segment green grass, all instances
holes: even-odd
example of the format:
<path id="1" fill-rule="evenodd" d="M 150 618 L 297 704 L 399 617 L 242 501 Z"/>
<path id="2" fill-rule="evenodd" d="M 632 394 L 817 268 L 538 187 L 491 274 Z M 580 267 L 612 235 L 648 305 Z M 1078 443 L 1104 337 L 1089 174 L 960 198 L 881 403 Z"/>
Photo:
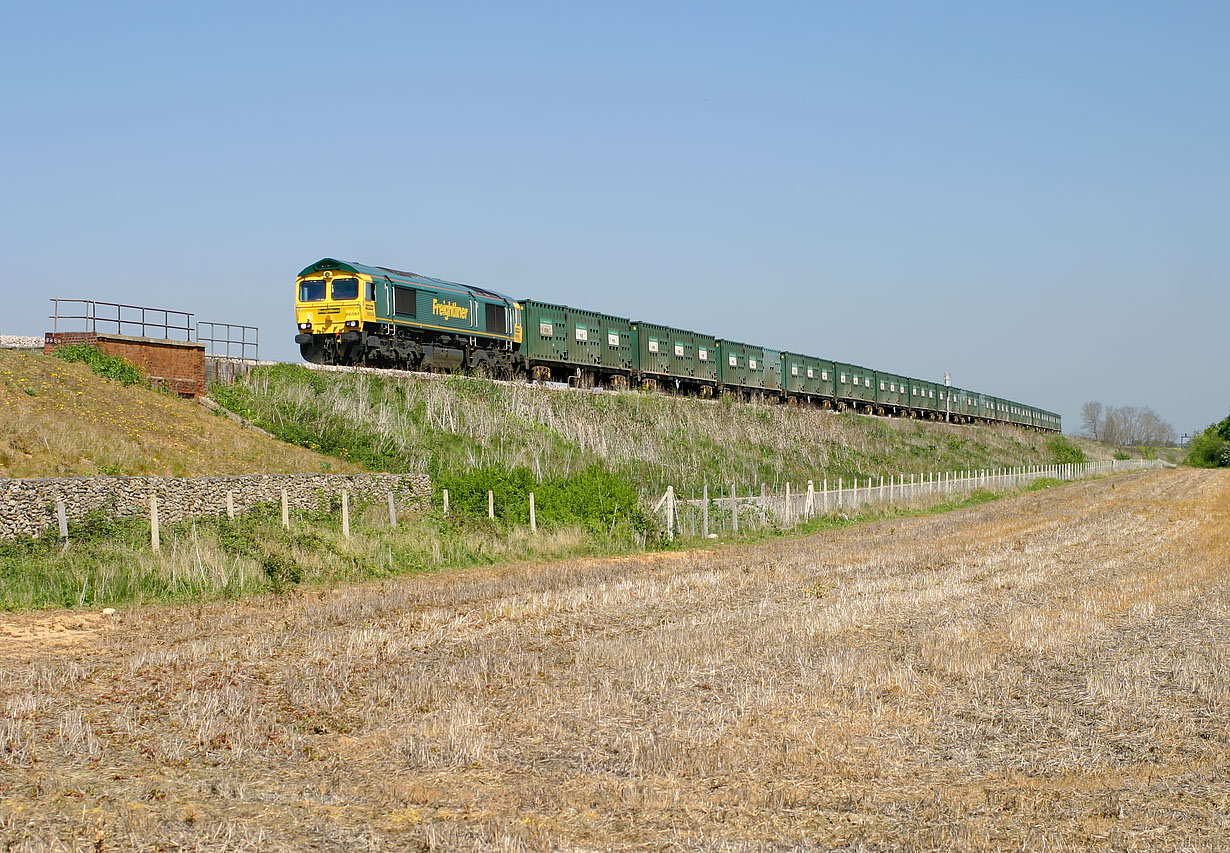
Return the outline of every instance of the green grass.
<path id="1" fill-rule="evenodd" d="M 125 385 L 148 385 L 148 382 L 136 365 L 118 356 L 104 354 L 92 345 L 83 343 L 63 346 L 56 349 L 53 354 L 64 361 L 85 363 L 95 374 Z"/>
<path id="2" fill-rule="evenodd" d="M 600 471 L 559 483 L 534 484 L 540 532 L 531 535 L 527 521 L 528 505 L 515 502 L 528 482 L 523 474 L 502 479 L 494 471 L 481 471 L 450 481 L 450 516 L 444 517 L 438 488 L 429 508 L 401 515 L 396 528 L 389 527 L 386 506 L 357 503 L 352 507 L 350 538 L 344 537 L 338 507 L 317 511 L 293 510 L 290 530 L 282 528 L 278 505 L 262 505 L 234 519 L 216 517 L 163 526 L 160 553 L 151 551 L 148 524 L 144 519 L 110 520 L 97 516 L 72 525 L 67 549 L 52 530 L 39 537 L 0 541 L 0 611 L 50 607 L 87 608 L 162 603 L 183 603 L 413 575 L 417 573 L 514 562 L 746 544 L 772 539 L 802 536 L 867 522 L 934 514 L 981 505 L 1011 493 L 981 490 L 923 507 L 875 506 L 829 512 L 784 529 L 771 517 L 766 525 L 756 524 L 745 510 L 739 534 L 730 533 L 730 516 L 715 505 L 710 515 L 714 529 L 725 527 L 721 541 L 683 534 L 668 542 L 659 517 L 649 516 L 635 506 L 622 507 L 633 493 Z M 498 487 L 506 502 L 493 520 L 486 516 L 486 489 Z M 1025 489 L 1031 491 L 1058 485 L 1061 481 L 1043 477 Z"/>
<path id="3" fill-rule="evenodd" d="M 186 602 L 272 591 L 283 592 L 298 586 L 357 582 L 448 568 L 460 568 L 506 562 L 628 552 L 658 545 L 660 531 L 635 508 L 622 510 L 613 524 L 600 500 L 580 507 L 561 500 L 547 501 L 537 535 L 530 535 L 526 521 L 509 517 L 486 518 L 485 491 L 481 512 L 471 511 L 468 498 L 444 517 L 438 503 L 426 511 L 402 514 L 395 529 L 389 526 L 386 506 L 356 504 L 351 511 L 351 537 L 344 537 L 338 510 L 293 511 L 290 530 L 281 527 L 280 506 L 260 506 L 234 519 L 214 517 L 162 527 L 160 553 L 151 550 L 147 520 L 108 520 L 97 517 L 70 526 L 68 548 L 64 548 L 53 530 L 37 538 L 0 540 L 0 611 L 50 607 L 91 608 L 129 604 Z M 567 498 L 570 484 L 560 485 L 558 493 Z"/>

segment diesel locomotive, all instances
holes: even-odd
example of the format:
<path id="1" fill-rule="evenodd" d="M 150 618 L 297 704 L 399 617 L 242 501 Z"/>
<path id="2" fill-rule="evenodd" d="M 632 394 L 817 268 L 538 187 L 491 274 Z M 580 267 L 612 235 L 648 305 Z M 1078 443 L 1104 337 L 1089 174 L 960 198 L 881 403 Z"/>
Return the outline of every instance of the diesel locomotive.
<path id="1" fill-rule="evenodd" d="M 795 352 L 776 350 L 648 322 L 529 299 L 515 300 L 490 290 L 403 271 L 325 258 L 300 271 L 296 283 L 297 342 L 304 360 L 316 363 L 374 366 L 433 372 L 472 372 L 497 378 L 565 382 L 576 386 L 675 391 L 709 397 L 721 394 L 776 399 L 792 404 L 810 403 L 833 409 L 971 423 L 1005 423 L 1057 433 L 1062 427 L 1059 414 L 991 395 Z"/>

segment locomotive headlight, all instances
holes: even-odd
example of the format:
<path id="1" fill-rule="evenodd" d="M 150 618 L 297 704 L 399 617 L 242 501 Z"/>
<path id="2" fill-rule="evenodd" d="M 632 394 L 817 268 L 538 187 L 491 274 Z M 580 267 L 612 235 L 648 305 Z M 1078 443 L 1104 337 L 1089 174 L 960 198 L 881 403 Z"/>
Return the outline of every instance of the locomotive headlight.
<path id="1" fill-rule="evenodd" d="M 310 330 L 312 327 L 310 322 L 303 322 L 298 324 L 298 328 L 301 330 L 306 331 Z"/>
<path id="2" fill-rule="evenodd" d="M 357 328 L 360 323 L 356 320 L 347 320 L 344 325 L 348 328 Z"/>

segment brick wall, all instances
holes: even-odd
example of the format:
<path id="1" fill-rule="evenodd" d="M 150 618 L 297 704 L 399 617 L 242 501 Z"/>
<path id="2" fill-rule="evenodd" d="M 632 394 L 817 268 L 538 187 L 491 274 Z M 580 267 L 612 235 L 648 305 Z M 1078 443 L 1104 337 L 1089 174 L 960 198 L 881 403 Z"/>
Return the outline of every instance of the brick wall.
<path id="1" fill-rule="evenodd" d="M 105 354 L 121 357 L 133 363 L 155 386 L 165 388 L 184 396 L 198 397 L 205 393 L 205 345 L 200 343 L 85 332 L 46 333 L 43 352 L 50 353 L 61 346 L 84 343 L 89 343 Z"/>
<path id="2" fill-rule="evenodd" d="M 63 501 L 70 524 L 98 511 L 110 518 L 148 517 L 151 493 L 158 496 L 160 521 L 166 523 L 226 513 L 228 491 L 237 513 L 261 503 L 278 503 L 285 489 L 290 507 L 323 509 L 346 488 L 354 498 L 384 503 L 391 491 L 399 508 L 422 504 L 431 497 L 431 482 L 427 474 L 369 474 L 352 475 L 332 474 L 293 474 L 187 478 L 155 477 L 93 477 L 0 479 L 0 537 L 34 536 L 57 524 L 56 502 Z"/>

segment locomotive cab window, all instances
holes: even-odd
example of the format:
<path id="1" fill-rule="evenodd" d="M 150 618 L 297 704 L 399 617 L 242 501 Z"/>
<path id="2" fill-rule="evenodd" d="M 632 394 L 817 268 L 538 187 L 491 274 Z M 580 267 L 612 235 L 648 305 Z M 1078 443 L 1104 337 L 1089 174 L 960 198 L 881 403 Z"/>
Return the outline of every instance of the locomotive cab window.
<path id="1" fill-rule="evenodd" d="M 374 281 L 366 281 L 365 297 L 367 301 L 375 301 L 375 285 Z"/>
<path id="2" fill-rule="evenodd" d="M 357 278 L 335 278 L 332 282 L 332 298 L 335 300 L 352 300 L 358 298 L 359 290 L 358 286 L 359 282 Z"/>
<path id="3" fill-rule="evenodd" d="M 311 280 L 301 282 L 299 298 L 301 302 L 311 302 L 324 301 L 326 297 L 326 282 L 323 280 Z"/>

